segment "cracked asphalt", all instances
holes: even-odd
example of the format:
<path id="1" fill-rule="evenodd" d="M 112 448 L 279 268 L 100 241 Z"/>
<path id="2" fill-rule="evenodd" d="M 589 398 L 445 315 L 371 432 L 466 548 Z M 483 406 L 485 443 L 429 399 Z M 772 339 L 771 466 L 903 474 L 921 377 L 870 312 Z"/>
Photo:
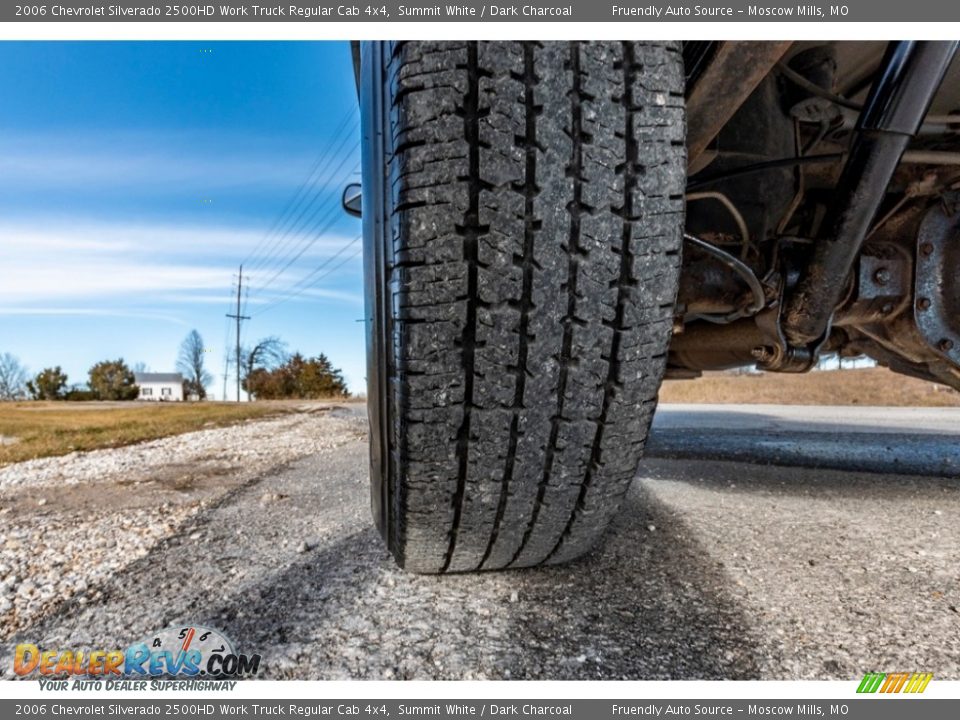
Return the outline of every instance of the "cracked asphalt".
<path id="1" fill-rule="evenodd" d="M 8 625 L 0 636 L 0 672 L 9 676 L 12 647 L 20 640 L 46 645 L 118 647 L 171 624 L 196 623 L 220 629 L 244 652 L 263 655 L 263 678 L 561 679 L 853 679 L 868 671 L 927 670 L 939 678 L 960 679 L 960 488 L 951 463 L 958 450 L 959 410 L 920 416 L 894 409 L 835 408 L 662 407 L 645 460 L 602 547 L 575 563 L 546 569 L 440 577 L 410 575 L 399 570 L 381 544 L 370 519 L 363 409 L 354 405 L 311 418 L 311 432 L 327 433 L 321 449 L 241 480 L 222 474 L 203 481 L 203 503 L 102 577 L 81 596 L 68 597 L 22 626 Z M 105 516 L 88 503 L 74 509 L 56 501 L 35 510 L 20 502 L 17 512 L 88 523 L 115 521 L 116 499 Z M 927 454 L 912 455 L 909 466 L 894 461 L 903 434 L 923 435 Z M 173 502 L 189 503 L 193 489 L 149 484 L 142 487 Z M 841 449 L 857 446 L 856 457 L 879 457 L 884 463 L 849 463 Z M 739 455 L 723 451 L 736 441 Z M 841 448 L 839 459 L 823 448 Z"/>

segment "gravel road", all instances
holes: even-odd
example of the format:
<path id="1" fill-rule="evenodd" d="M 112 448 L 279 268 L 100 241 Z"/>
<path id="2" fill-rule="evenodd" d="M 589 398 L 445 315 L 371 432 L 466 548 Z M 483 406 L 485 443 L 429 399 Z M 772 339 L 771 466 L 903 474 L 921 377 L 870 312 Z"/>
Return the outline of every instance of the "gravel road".
<path id="1" fill-rule="evenodd" d="M 15 465 L 0 471 L 0 676 L 10 675 L 12 645 L 21 640 L 48 646 L 120 646 L 170 624 L 197 623 L 222 629 L 242 651 L 262 653 L 264 676 L 272 678 L 534 678 L 538 679 L 851 678 L 870 670 L 928 670 L 940 678 L 960 678 L 960 482 L 939 474 L 899 475 L 775 465 L 699 458 L 647 458 L 603 547 L 579 563 L 540 570 L 442 577 L 416 576 L 399 572 L 381 545 L 369 518 L 366 435 L 361 406 L 316 406 L 291 417 L 196 433 L 128 448 Z M 712 425 L 732 433 L 743 417 L 718 421 L 715 413 L 746 411 L 713 406 L 703 410 L 663 408 L 651 449 Z M 763 412 L 796 433 L 819 432 L 816 416 L 805 426 L 803 409 Z M 845 408 L 829 416 L 834 436 L 863 409 Z M 938 440 L 950 450 L 960 413 L 954 410 Z M 846 436 L 846 443 L 867 442 L 875 432 Z M 883 409 L 886 422 L 900 411 Z"/>

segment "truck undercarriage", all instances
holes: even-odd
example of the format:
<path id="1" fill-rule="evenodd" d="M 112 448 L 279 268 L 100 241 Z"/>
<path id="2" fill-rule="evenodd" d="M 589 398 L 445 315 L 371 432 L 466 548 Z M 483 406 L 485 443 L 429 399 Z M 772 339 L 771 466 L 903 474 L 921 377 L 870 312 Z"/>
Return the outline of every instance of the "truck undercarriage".
<path id="1" fill-rule="evenodd" d="M 667 377 L 694 377 L 702 371 L 754 364 L 768 371 L 802 372 L 810 369 L 822 354 L 865 355 L 898 372 L 960 388 L 960 74 L 953 43 L 696 43 L 683 46 L 687 78 L 688 172 L 685 247 Z"/>
<path id="2" fill-rule="evenodd" d="M 345 191 L 344 208 L 363 217 L 373 516 L 398 564 L 415 572 L 442 573 L 562 564 L 595 545 L 634 479 L 664 377 L 692 378 L 707 370 L 754 365 L 764 370 L 795 373 L 810 371 L 824 354 L 865 355 L 898 372 L 960 388 L 960 80 L 955 42 L 831 43 L 731 42 L 401 42 L 355 45 L 363 130 L 363 186 Z"/>

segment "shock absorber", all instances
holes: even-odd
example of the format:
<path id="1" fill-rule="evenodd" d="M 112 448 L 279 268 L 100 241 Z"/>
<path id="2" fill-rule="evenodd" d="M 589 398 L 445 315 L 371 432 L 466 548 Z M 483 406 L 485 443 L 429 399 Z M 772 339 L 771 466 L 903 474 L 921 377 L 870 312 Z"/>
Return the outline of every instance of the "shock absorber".
<path id="1" fill-rule="evenodd" d="M 957 49 L 958 42 L 922 42 L 904 41 L 890 44 L 857 125 L 855 136 L 831 205 L 820 227 L 812 260 L 802 271 L 796 288 L 788 298 L 782 318 L 783 335 L 789 347 L 814 351 L 826 337 L 834 310 L 840 301 L 850 273 L 874 217 L 883 199 L 892 176 L 909 142 L 918 131 Z"/>

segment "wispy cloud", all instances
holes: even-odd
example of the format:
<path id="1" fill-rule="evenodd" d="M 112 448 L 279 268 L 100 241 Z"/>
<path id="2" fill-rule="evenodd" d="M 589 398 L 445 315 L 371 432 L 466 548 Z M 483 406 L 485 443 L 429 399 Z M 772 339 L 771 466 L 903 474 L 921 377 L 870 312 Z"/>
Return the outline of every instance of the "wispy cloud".
<path id="1" fill-rule="evenodd" d="M 55 265 L 44 263 L 14 262 L 11 267 L 4 263 L 4 269 L 0 273 L 0 303 L 27 303 L 39 300 L 54 300 L 115 295 L 119 294 L 137 297 L 144 297 L 154 291 L 224 288 L 229 281 L 231 270 L 227 267 L 207 267 L 165 263 L 161 260 L 153 264 L 128 262 L 113 258 L 100 261 L 70 261 Z"/>
<path id="2" fill-rule="evenodd" d="M 235 294 L 209 294 L 182 293 L 175 295 L 157 295 L 156 300 L 167 303 L 224 305 L 228 304 L 235 299 Z M 310 288 L 297 293 L 297 297 L 308 299 L 329 299 L 358 304 L 363 304 L 363 296 L 357 292 L 349 292 L 325 288 Z M 257 296 L 248 298 L 245 302 L 252 308 L 269 304 L 276 300 L 285 298 L 289 295 L 279 292 L 274 295 Z"/>
<path id="3" fill-rule="evenodd" d="M 54 307 L 19 307 L 13 308 L 0 306 L 0 316 L 80 316 L 125 318 L 157 320 L 185 326 L 190 325 L 184 319 L 171 314 L 148 311 L 134 311 L 98 308 Z"/>
<path id="4" fill-rule="evenodd" d="M 270 227 L 257 228 L 192 224 L 147 224 L 79 218 L 71 218 L 48 221 L 40 217 L 18 220 L 0 222 L 0 253 L 15 252 L 18 247 L 37 252 L 84 252 L 94 254 L 124 253 L 134 255 L 175 257 L 183 255 L 205 256 L 210 255 L 233 257 L 239 261 L 258 249 L 257 256 L 262 256 L 266 250 L 287 252 L 301 247 L 311 239 L 307 233 L 292 233 L 276 241 L 283 232 L 270 234 Z M 355 236 L 328 233 L 314 241 L 303 257 L 322 259 L 334 254 Z"/>
<path id="5" fill-rule="evenodd" d="M 47 192 L 73 188 L 84 191 L 94 187 L 100 193 L 114 189 L 130 192 L 139 188 L 188 190 L 197 189 L 209 194 L 242 187 L 297 188 L 309 173 L 315 156 L 305 155 L 300 148 L 278 146 L 259 138 L 214 136 L 206 142 L 154 135 L 148 138 L 132 136 L 104 137 L 78 144 L 50 136 L 12 136 L 5 134 L 0 138 L 0 186 L 21 189 L 40 188 Z M 336 190 L 353 170 L 358 157 L 354 149 L 357 142 L 349 141 L 332 149 L 341 151 L 321 168 L 330 172 L 317 174 L 321 182 L 314 188 Z"/>
<path id="6" fill-rule="evenodd" d="M 263 243 L 264 233 L 241 228 L 168 225 L 126 225 L 109 223 L 80 222 L 54 224 L 43 227 L 29 227 L 24 224 L 0 225 L 0 304 L 7 306 L 33 306 L 39 301 L 56 302 L 66 299 L 103 298 L 122 296 L 139 299 L 180 297 L 189 302 L 192 294 L 213 297 L 229 289 L 237 263 Z M 297 262 L 273 280 L 271 291 L 276 292 L 293 285 L 326 259 L 332 257 L 354 238 L 327 234 L 309 246 Z M 267 263 L 255 263 L 248 277 L 256 291 L 257 283 L 270 279 L 288 256 L 303 245 L 299 241 L 273 248 L 276 259 Z M 337 298 L 336 291 L 317 290 L 328 297 Z M 339 299 L 355 300 L 355 296 L 348 293 Z M 258 302 L 262 299 L 253 295 L 250 300 Z"/>
<path id="7" fill-rule="evenodd" d="M 196 328 L 210 344 L 210 365 L 221 367 L 231 344 L 220 334 L 237 327 L 224 316 L 235 296 L 237 266 L 243 261 L 245 315 L 255 316 L 266 307 L 270 315 L 241 324 L 243 340 L 274 333 L 304 352 L 326 351 L 355 380 L 363 377 L 362 345 L 360 259 L 338 265 L 357 246 L 337 255 L 361 230 L 339 207 L 342 188 L 357 177 L 359 130 L 357 100 L 349 81 L 349 52 L 346 44 L 218 43 L 212 58 L 201 55 L 188 43 L 35 43 L 11 48 L 0 73 L 0 350 L 15 352 L 33 369 L 60 363 L 72 377 L 85 377 L 89 365 L 107 356 L 142 360 L 159 370 L 171 370 L 179 344 L 188 328 Z M 292 205 L 298 230 L 291 233 L 288 222 L 264 243 L 277 215 Z M 321 281 L 287 302 L 276 303 L 320 277 Z M 294 201 L 306 195 L 310 207 Z"/>

